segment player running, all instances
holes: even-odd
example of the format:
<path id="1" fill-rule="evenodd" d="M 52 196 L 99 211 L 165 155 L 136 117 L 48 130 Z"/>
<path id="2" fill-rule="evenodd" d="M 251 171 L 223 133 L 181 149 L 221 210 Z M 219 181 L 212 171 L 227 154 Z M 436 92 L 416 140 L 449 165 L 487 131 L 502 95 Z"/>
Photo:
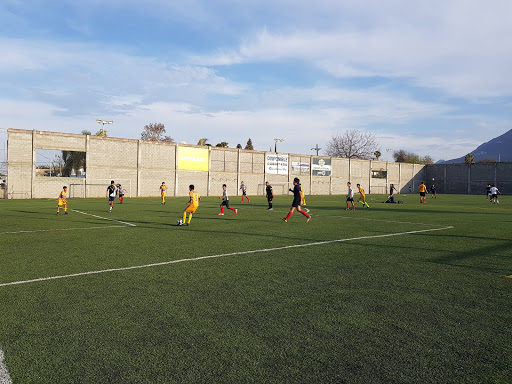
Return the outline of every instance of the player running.
<path id="1" fill-rule="evenodd" d="M 118 195 L 120 203 L 122 204 L 124 199 L 124 196 L 127 192 L 127 190 L 120 184 L 117 185 L 118 191 Z"/>
<path id="2" fill-rule="evenodd" d="M 365 208 L 370 208 L 369 206 L 365 200 L 365 193 L 364 189 L 359 185 L 361 184 L 357 184 L 358 192 L 360 195 L 358 202 L 361 202 Z"/>
<path id="3" fill-rule="evenodd" d="M 351 187 L 351 183 L 349 182 L 347 182 L 348 192 L 346 200 L 346 209 L 344 210 L 349 210 L 349 204 L 350 202 L 352 206 L 352 210 L 355 210 L 354 198 L 354 192 L 352 188 Z"/>
<path id="4" fill-rule="evenodd" d="M 424 182 L 422 182 L 418 188 L 418 189 L 420 196 L 420 203 L 425 203 L 426 205 L 426 201 L 425 199 L 427 191 L 427 188 Z"/>
<path id="5" fill-rule="evenodd" d="M 168 188 L 165 184 L 165 182 L 162 182 L 162 183 L 159 189 L 160 189 L 161 198 L 162 200 L 161 204 L 164 204 L 165 206 L 165 196 Z"/>
<path id="6" fill-rule="evenodd" d="M 285 222 L 289 221 L 288 220 L 292 215 L 295 210 L 296 210 L 301 213 L 307 218 L 306 222 L 310 222 L 311 216 L 306 212 L 301 209 L 301 201 L 302 199 L 300 191 L 301 191 L 300 185 L 300 181 L 298 178 L 294 178 L 293 185 L 294 183 L 294 188 L 288 190 L 294 193 L 294 198 L 292 204 L 292 206 L 288 214 L 285 218 L 281 218 Z"/>
<path id="7" fill-rule="evenodd" d="M 220 206 L 221 210 L 221 212 L 217 215 L 222 216 L 224 215 L 224 210 L 223 206 L 235 212 L 236 216 L 238 214 L 238 210 L 233 208 L 229 207 L 229 200 L 226 184 L 224 184 L 222 185 L 223 191 L 222 196 L 221 196 L 218 198 L 223 200 Z"/>
<path id="8" fill-rule="evenodd" d="M 186 226 L 190 225 L 191 220 L 193 215 L 197 209 L 199 205 L 201 199 L 199 195 L 194 189 L 194 185 L 189 185 L 189 194 L 190 198 L 184 211 L 183 212 L 183 220 L 182 225 L 186 225 Z M 186 217 L 188 211 L 189 215 L 188 222 L 186 222 Z"/>
<path id="9" fill-rule="evenodd" d="M 58 198 L 57 215 L 59 214 L 60 207 L 63 206 L 64 206 L 64 213 L 67 214 L 67 186 L 63 186 L 63 189 L 60 194 Z"/>
<path id="10" fill-rule="evenodd" d="M 492 193 L 491 195 L 491 184 L 489 183 L 486 188 L 486 193 L 487 197 L 486 198 L 491 202 L 492 202 L 491 197 Z"/>
<path id="11" fill-rule="evenodd" d="M 502 194 L 494 184 L 491 186 L 490 192 L 491 190 L 491 201 L 496 204 L 499 204 L 498 195 L 498 194 Z"/>
<path id="12" fill-rule="evenodd" d="M 247 187 L 242 180 L 241 185 L 239 189 L 242 191 L 242 198 L 241 203 L 243 203 L 244 197 L 246 198 L 249 203 L 250 203 L 250 200 L 248 196 L 247 195 Z"/>
<path id="13" fill-rule="evenodd" d="M 266 195 L 268 203 L 268 210 L 273 210 L 272 203 L 273 205 L 273 189 L 271 185 L 270 185 L 268 181 L 266 181 Z"/>
<path id="14" fill-rule="evenodd" d="M 118 189 L 115 184 L 114 180 L 112 180 L 111 183 L 111 185 L 107 187 L 107 196 L 109 200 L 109 204 L 110 208 L 109 209 L 109 213 L 111 212 L 113 208 L 113 204 L 118 193 Z"/>

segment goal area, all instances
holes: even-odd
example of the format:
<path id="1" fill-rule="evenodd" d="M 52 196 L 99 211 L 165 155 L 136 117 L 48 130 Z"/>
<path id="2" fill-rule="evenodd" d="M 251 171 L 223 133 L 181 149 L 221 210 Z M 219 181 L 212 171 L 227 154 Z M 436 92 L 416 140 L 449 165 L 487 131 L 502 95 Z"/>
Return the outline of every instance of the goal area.
<path id="1" fill-rule="evenodd" d="M 274 195 L 283 195 L 287 194 L 290 187 L 294 183 L 290 182 L 273 182 L 269 184 L 272 186 Z M 266 186 L 265 182 L 257 185 L 257 194 L 260 195 L 266 195 Z"/>
<path id="2" fill-rule="evenodd" d="M 106 197 L 106 190 L 110 183 L 112 179 L 95 179 L 85 178 L 83 179 L 78 179 L 69 184 L 68 198 L 85 198 L 102 197 Z M 116 185 L 120 184 L 126 191 L 126 196 L 132 197 L 132 179 L 114 179 Z"/>

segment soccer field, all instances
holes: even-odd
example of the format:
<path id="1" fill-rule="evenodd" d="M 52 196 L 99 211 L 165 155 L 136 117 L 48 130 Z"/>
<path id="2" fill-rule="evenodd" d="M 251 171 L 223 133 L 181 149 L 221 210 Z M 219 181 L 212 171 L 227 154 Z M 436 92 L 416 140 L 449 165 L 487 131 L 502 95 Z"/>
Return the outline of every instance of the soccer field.
<path id="1" fill-rule="evenodd" d="M 287 223 L 282 221 L 293 198 L 276 196 L 273 211 L 267 211 L 264 197 L 251 197 L 251 203 L 240 204 L 236 197 L 229 202 L 240 212 L 225 211 L 225 216 L 217 216 L 220 200 L 212 197 L 204 198 L 189 227 L 176 226 L 188 198 L 169 198 L 164 206 L 158 198 L 127 199 L 109 214 L 107 199 L 69 199 L 67 215 L 56 215 L 56 200 L 0 200 L 0 344 L 6 368 L 14 383 L 511 383 L 512 355 L 512 196 L 500 196 L 500 205 L 490 204 L 484 196 L 441 195 L 420 205 L 418 195 L 398 195 L 405 204 L 382 204 L 384 196 L 368 195 L 369 209 L 356 205 L 356 211 L 345 211 L 344 196 L 307 196 L 311 222 L 296 212 Z"/>

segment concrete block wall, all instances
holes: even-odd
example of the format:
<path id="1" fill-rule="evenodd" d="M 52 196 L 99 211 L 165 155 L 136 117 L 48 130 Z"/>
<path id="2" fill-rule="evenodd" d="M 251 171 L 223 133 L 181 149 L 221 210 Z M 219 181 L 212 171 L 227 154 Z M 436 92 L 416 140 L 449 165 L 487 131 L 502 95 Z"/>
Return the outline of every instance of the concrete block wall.
<path id="1" fill-rule="evenodd" d="M 294 177 L 299 177 L 306 195 L 345 195 L 347 190 L 346 183 L 351 180 L 353 187 L 359 182 L 367 193 L 387 194 L 390 183 L 394 184 L 403 193 L 416 193 L 418 185 L 425 180 L 430 188 L 433 177 L 439 193 L 481 193 L 487 182 L 493 183 L 503 190 L 512 190 L 512 163 L 461 165 L 423 165 L 324 157 L 331 160 L 332 171 L 330 176 L 311 176 L 313 155 L 288 154 L 289 164 L 288 175 L 267 174 L 265 170 L 265 158 L 270 152 L 209 147 L 209 171 L 193 171 L 177 170 L 177 150 L 181 145 L 174 143 L 163 143 L 126 139 L 10 129 L 8 145 L 8 198 L 56 198 L 63 185 L 74 184 L 72 192 L 78 196 L 82 182 L 87 182 L 86 197 L 103 197 L 110 180 L 122 182 L 132 196 L 159 196 L 159 187 L 164 180 L 170 196 L 188 196 L 188 184 L 193 184 L 202 196 L 217 196 L 221 194 L 223 184 L 227 184 L 231 196 L 241 195 L 239 188 L 242 179 L 248 187 L 249 196 L 265 194 L 264 183 L 268 180 L 273 186 L 275 195 L 288 194 Z M 85 151 L 87 179 L 75 178 L 50 178 L 36 175 L 36 149 Z M 309 164 L 309 172 L 305 174 L 291 168 L 293 162 Z M 372 170 L 386 170 L 387 178 L 372 178 Z M 131 188 L 122 178 L 131 180 Z"/>

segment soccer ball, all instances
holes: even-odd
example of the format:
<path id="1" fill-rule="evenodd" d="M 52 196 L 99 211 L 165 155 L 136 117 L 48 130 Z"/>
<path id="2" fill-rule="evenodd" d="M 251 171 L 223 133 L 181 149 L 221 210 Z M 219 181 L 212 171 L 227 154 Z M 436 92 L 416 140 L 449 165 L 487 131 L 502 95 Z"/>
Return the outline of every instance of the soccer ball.
<path id="1" fill-rule="evenodd" d="M 180 219 L 178 220 L 177 221 L 177 225 L 179 226 L 183 225 L 183 221 Z"/>

